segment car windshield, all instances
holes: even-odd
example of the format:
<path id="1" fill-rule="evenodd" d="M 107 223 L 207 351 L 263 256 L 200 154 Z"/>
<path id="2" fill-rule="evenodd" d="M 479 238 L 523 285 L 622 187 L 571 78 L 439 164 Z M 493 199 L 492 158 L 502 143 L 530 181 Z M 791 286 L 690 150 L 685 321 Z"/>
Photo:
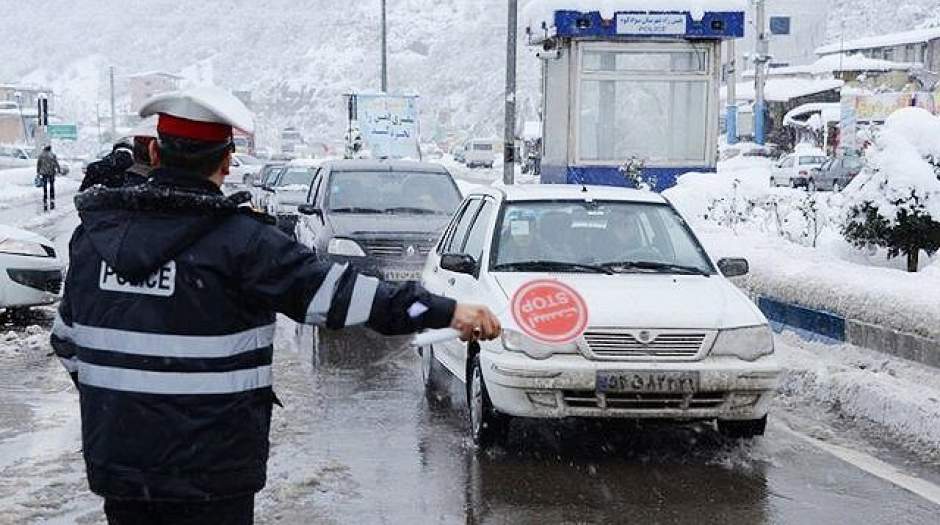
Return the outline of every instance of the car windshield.
<path id="1" fill-rule="evenodd" d="M 625 202 L 542 201 L 511 203 L 505 208 L 494 246 L 492 270 L 509 272 L 552 271 L 584 273 L 659 273 L 712 275 L 715 271 L 702 248 L 683 219 L 668 205 Z"/>
<path id="2" fill-rule="evenodd" d="M 824 163 L 828 160 L 827 157 L 817 156 L 804 156 L 799 158 L 799 165 L 820 165 Z"/>
<path id="3" fill-rule="evenodd" d="M 240 161 L 244 164 L 249 165 L 261 165 L 262 161 L 252 156 L 248 155 L 238 155 L 237 157 L 239 161 Z"/>
<path id="4" fill-rule="evenodd" d="M 332 174 L 329 185 L 328 206 L 331 211 L 338 213 L 432 214 L 452 214 L 461 201 L 460 193 L 450 176 L 444 172 L 368 171 L 339 171 Z"/>
<path id="5" fill-rule="evenodd" d="M 302 186 L 309 187 L 314 177 L 315 173 L 313 170 L 304 168 L 300 169 L 295 168 L 291 168 L 280 176 L 277 183 L 277 187 L 282 188 L 296 186 Z"/>

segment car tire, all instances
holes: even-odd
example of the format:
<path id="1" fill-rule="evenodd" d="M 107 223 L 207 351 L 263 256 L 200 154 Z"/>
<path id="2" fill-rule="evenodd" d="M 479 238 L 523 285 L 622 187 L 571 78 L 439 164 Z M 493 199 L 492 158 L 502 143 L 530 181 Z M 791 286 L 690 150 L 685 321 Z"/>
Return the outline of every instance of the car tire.
<path id="1" fill-rule="evenodd" d="M 509 416 L 497 412 L 490 399 L 483 376 L 478 353 L 473 359 L 467 385 L 468 409 L 471 439 L 476 446 L 484 450 L 492 446 L 505 444 L 508 437 L 510 422 Z"/>
<path id="2" fill-rule="evenodd" d="M 775 178 L 771 176 L 770 180 L 770 184 L 771 188 L 775 188 L 777 187 L 777 183 Z"/>
<path id="3" fill-rule="evenodd" d="M 817 186 L 815 181 L 811 179 L 807 182 L 806 188 L 809 193 L 815 193 L 817 190 Z"/>
<path id="4" fill-rule="evenodd" d="M 832 190 L 834 193 L 838 193 L 842 191 L 843 187 L 841 183 L 838 181 L 834 181 L 836 182 L 833 182 Z"/>
<path id="5" fill-rule="evenodd" d="M 790 179 L 790 187 L 794 189 L 800 188 L 799 187 L 799 185 L 795 179 Z"/>
<path id="6" fill-rule="evenodd" d="M 762 436 L 764 436 L 768 419 L 765 415 L 763 418 L 752 420 L 719 420 L 717 424 L 719 432 L 725 436 L 732 439 L 751 439 Z"/>

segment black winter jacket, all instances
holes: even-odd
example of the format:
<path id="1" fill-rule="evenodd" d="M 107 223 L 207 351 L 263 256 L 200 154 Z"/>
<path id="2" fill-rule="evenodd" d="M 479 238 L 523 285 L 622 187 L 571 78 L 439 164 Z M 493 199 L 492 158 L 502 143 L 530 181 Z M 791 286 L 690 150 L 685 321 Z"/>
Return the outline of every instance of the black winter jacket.
<path id="1" fill-rule="evenodd" d="M 237 199 L 224 197 L 212 183 L 161 168 L 145 185 L 115 189 L 95 187 L 75 197 L 82 221 L 70 243 L 71 264 L 52 340 L 56 353 L 77 382 L 81 408 L 83 451 L 91 490 L 104 497 L 130 500 L 202 501 L 255 493 L 265 485 L 272 403 L 271 373 L 275 312 L 283 313 L 296 321 L 338 328 L 361 323 L 389 336 L 449 325 L 454 309 L 453 301 L 428 294 L 417 286 L 391 287 L 341 266 L 318 262 L 313 252 L 289 239 L 262 217 L 236 206 Z"/>

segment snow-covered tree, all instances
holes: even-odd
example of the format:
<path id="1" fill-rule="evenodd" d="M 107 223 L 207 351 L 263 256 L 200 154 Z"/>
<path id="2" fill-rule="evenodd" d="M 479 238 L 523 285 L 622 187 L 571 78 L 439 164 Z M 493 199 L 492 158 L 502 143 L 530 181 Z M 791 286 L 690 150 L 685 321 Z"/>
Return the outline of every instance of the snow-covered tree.
<path id="1" fill-rule="evenodd" d="M 886 248 L 889 259 L 905 255 L 909 272 L 918 272 L 920 251 L 932 255 L 940 249 L 940 182 L 931 159 L 940 158 L 940 119 L 920 108 L 905 108 L 894 113 L 875 137 L 873 148 L 870 152 L 870 168 L 861 174 L 846 190 L 848 212 L 842 230 L 846 239 L 858 248 L 877 246 Z"/>

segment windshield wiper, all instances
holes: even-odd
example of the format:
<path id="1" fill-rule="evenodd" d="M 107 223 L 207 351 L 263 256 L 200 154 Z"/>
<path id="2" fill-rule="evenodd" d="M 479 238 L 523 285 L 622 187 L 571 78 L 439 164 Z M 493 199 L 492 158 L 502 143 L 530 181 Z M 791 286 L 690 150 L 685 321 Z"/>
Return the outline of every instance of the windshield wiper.
<path id="1" fill-rule="evenodd" d="M 391 214 L 402 213 L 406 213 L 424 215 L 436 215 L 441 213 L 436 210 L 424 208 L 414 207 L 392 207 L 384 210 L 385 213 Z"/>
<path id="2" fill-rule="evenodd" d="M 541 261 L 526 261 L 500 264 L 493 267 L 493 271 L 548 271 L 555 270 L 559 271 L 570 270 L 585 270 L 594 273 L 601 273 L 609 275 L 613 275 L 616 273 L 609 268 L 598 266 L 568 262 L 539 260 Z"/>
<path id="3" fill-rule="evenodd" d="M 640 270 L 647 270 L 656 271 L 664 273 L 673 273 L 699 275 L 709 277 L 710 273 L 698 267 L 658 262 L 650 261 L 625 261 L 621 262 L 613 262 L 601 264 L 600 266 L 607 269 Z"/>
<path id="4" fill-rule="evenodd" d="M 382 210 L 373 208 L 355 207 L 345 207 L 343 208 L 335 208 L 330 210 L 331 212 L 336 213 L 368 214 L 382 214 L 386 213 Z"/>

